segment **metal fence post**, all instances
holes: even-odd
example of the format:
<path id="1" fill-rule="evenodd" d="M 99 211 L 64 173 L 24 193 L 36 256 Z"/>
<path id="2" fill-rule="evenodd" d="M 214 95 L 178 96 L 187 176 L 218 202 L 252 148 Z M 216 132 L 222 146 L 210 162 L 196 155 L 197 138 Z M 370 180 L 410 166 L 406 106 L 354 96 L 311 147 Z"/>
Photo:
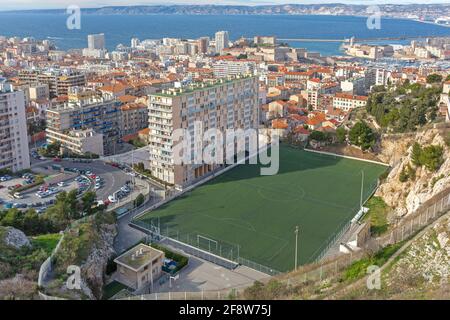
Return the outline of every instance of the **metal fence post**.
<path id="1" fill-rule="evenodd" d="M 433 216 L 437 217 L 436 216 L 436 201 L 434 204 L 434 209 L 433 212 L 434 210 Z"/>

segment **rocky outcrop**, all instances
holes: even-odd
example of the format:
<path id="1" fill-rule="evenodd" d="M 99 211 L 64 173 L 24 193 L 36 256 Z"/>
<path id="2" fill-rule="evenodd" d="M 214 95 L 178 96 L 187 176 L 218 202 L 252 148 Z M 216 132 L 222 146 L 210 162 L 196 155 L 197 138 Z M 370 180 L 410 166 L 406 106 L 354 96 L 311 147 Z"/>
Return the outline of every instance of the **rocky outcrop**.
<path id="1" fill-rule="evenodd" d="M 20 230 L 16 229 L 12 227 L 8 227 L 3 231 L 4 235 L 4 236 L 3 240 L 6 245 L 12 247 L 16 249 L 19 249 L 25 246 L 29 247 L 31 245 L 30 241 L 24 233 Z"/>
<path id="2" fill-rule="evenodd" d="M 55 261 L 52 277 L 46 289 L 46 294 L 58 297 L 72 299 L 101 299 L 107 265 L 109 260 L 116 254 L 113 245 L 117 231 L 115 220 L 114 213 L 110 213 L 100 212 L 95 215 L 90 217 L 83 221 L 77 222 L 68 230 L 64 233 L 64 239 L 61 244 L 55 255 Z M 69 269 L 79 268 L 80 273 L 79 284 L 81 289 L 77 289 L 76 286 L 69 288 L 66 280 L 60 281 L 66 278 Z"/>
<path id="3" fill-rule="evenodd" d="M 429 230 L 420 238 L 413 242 L 410 246 L 393 266 L 385 276 L 384 282 L 386 287 L 385 290 L 393 299 L 414 299 L 418 297 L 428 299 L 448 299 L 450 296 L 449 286 L 450 264 L 450 218 L 446 218 Z"/>
<path id="4" fill-rule="evenodd" d="M 82 281 L 81 285 L 83 292 L 91 298 L 96 299 L 101 299 L 102 295 L 102 290 L 104 283 L 104 276 L 109 259 L 115 255 L 115 251 L 113 246 L 114 238 L 116 234 L 116 229 L 115 225 L 103 225 L 99 232 L 99 239 L 95 244 L 85 262 L 81 267 L 82 275 Z"/>
<path id="5" fill-rule="evenodd" d="M 381 160 L 390 164 L 392 168 L 385 182 L 381 185 L 376 194 L 377 196 L 381 196 L 388 205 L 393 208 L 397 216 L 404 216 L 413 212 L 423 203 L 428 200 L 441 191 L 450 186 L 450 151 L 445 142 L 444 137 L 450 132 L 449 129 L 430 129 L 425 131 L 411 134 L 383 136 L 381 143 L 381 151 L 378 156 Z M 423 146 L 432 145 L 441 145 L 444 149 L 444 162 L 438 171 L 434 172 L 430 172 L 424 167 L 414 168 L 411 162 L 411 156 L 412 146 L 415 141 Z M 405 182 L 400 182 L 400 174 L 403 168 L 408 165 L 412 166 L 416 171 L 415 178 Z"/>

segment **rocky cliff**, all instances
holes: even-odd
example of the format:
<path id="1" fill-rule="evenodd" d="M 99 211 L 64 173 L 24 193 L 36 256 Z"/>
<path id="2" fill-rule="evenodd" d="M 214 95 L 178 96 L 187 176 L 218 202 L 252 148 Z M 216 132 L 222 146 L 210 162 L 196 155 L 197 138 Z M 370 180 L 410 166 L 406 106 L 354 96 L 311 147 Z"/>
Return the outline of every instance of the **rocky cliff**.
<path id="1" fill-rule="evenodd" d="M 376 195 L 381 196 L 388 205 L 394 209 L 394 213 L 398 216 L 404 216 L 413 212 L 423 203 L 444 189 L 450 187 L 450 149 L 447 145 L 446 140 L 446 136 L 450 134 L 450 129 L 444 127 L 440 129 L 435 128 L 412 134 L 394 135 L 387 135 L 382 137 L 381 144 L 381 151 L 377 156 L 383 161 L 391 165 L 392 169 L 388 177 L 378 190 Z M 431 172 L 424 167 L 416 167 L 412 164 L 411 159 L 412 146 L 415 141 L 423 146 L 434 145 L 438 145 L 444 147 L 444 162 L 437 172 Z M 412 166 L 415 171 L 415 177 L 405 182 L 400 182 L 400 175 L 403 168 L 408 165 Z M 393 214 L 390 218 L 394 218 Z"/>
<path id="2" fill-rule="evenodd" d="M 55 256 L 53 280 L 49 284 L 47 288 L 48 294 L 60 297 L 74 299 L 101 299 L 106 267 L 110 258 L 115 255 L 115 251 L 113 247 L 113 240 L 117 233 L 114 217 L 112 213 L 98 213 L 96 215 L 74 225 L 65 233 L 64 239 L 60 247 Z M 68 272 L 70 266 L 80 267 L 80 290 L 69 288 L 67 284 Z"/>

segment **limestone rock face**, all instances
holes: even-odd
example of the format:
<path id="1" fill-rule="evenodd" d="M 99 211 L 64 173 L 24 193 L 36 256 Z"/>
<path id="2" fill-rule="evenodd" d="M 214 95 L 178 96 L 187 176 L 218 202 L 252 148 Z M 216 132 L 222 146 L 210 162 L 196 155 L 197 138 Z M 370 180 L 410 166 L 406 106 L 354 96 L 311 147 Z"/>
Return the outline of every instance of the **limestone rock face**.
<path id="1" fill-rule="evenodd" d="M 82 275 L 83 273 L 81 286 L 84 293 L 93 299 L 100 299 L 102 295 L 102 290 L 104 283 L 104 276 L 109 259 L 116 253 L 113 246 L 115 234 L 117 233 L 115 225 L 103 225 L 99 233 L 99 239 L 90 253 L 86 261 L 81 267 Z"/>
<path id="2" fill-rule="evenodd" d="M 433 289 L 433 287 L 438 287 L 442 284 L 448 284 L 448 277 L 450 273 L 450 248 L 449 244 L 450 232 L 450 220 L 448 218 L 437 224 L 422 237 L 415 241 L 394 266 L 389 274 L 387 283 L 397 286 L 398 284 L 417 283 L 409 288 L 405 288 L 405 292 L 410 291 L 420 291 L 424 288 L 429 289 Z M 423 286 L 423 288 L 419 288 L 416 286 Z M 414 282 L 410 281 L 414 278 Z"/>
<path id="3" fill-rule="evenodd" d="M 397 216 L 404 216 L 413 212 L 423 203 L 450 186 L 450 149 L 445 145 L 444 135 L 448 134 L 449 130 L 432 129 L 413 134 L 399 135 L 394 135 L 383 137 L 381 142 L 382 150 L 378 156 L 381 160 L 390 164 L 392 169 L 385 183 L 382 184 L 378 190 L 376 195 L 381 196 L 388 205 L 394 209 Z M 411 162 L 411 157 L 412 145 L 416 141 L 423 146 L 432 145 L 441 145 L 444 149 L 444 162 L 437 172 L 430 172 L 424 167 L 415 168 Z M 416 170 L 416 175 L 415 179 L 402 183 L 399 179 L 400 172 L 408 164 Z"/>
<path id="4" fill-rule="evenodd" d="M 4 241 L 6 245 L 19 249 L 25 246 L 29 246 L 31 245 L 30 241 L 24 233 L 20 230 L 16 229 L 12 227 L 7 227 L 5 231 Z"/>

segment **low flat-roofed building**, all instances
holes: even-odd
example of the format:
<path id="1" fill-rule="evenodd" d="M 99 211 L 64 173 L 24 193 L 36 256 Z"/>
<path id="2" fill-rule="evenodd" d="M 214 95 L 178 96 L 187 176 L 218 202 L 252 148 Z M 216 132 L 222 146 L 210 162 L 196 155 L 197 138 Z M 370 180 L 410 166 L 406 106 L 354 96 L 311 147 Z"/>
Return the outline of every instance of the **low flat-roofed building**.
<path id="1" fill-rule="evenodd" d="M 103 134 L 95 132 L 93 129 L 75 130 L 71 130 L 67 132 L 60 132 L 47 128 L 46 132 L 47 142 L 52 143 L 59 142 L 63 153 L 67 152 L 82 155 L 89 154 L 93 154 L 101 156 L 105 155 L 104 154 L 103 143 Z"/>
<path id="2" fill-rule="evenodd" d="M 161 276 L 163 271 L 162 270 L 165 256 L 164 252 L 156 249 L 144 244 L 140 244 L 119 256 L 114 261 L 117 265 L 116 280 L 136 290 L 139 290 L 151 284 Z"/>

